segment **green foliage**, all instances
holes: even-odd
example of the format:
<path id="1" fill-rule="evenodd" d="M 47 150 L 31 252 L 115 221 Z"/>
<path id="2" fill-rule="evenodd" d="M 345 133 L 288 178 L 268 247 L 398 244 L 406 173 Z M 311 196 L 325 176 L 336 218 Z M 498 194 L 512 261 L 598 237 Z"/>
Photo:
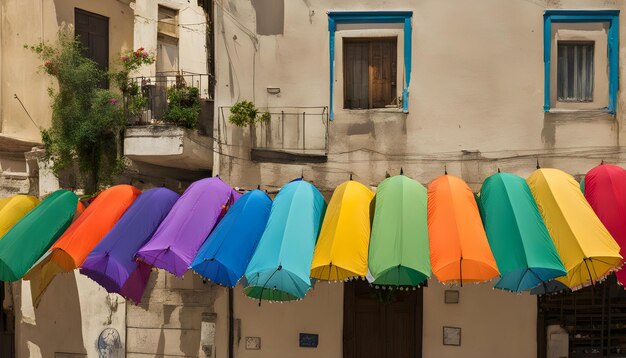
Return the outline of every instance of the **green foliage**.
<path id="1" fill-rule="evenodd" d="M 110 91 L 98 88 L 101 81 L 107 77 L 107 73 L 100 69 L 95 62 L 83 56 L 83 48 L 70 31 L 60 30 L 56 41 L 52 43 L 40 43 L 34 46 L 26 46 L 36 53 L 44 62 L 41 70 L 57 79 L 58 89 L 50 88 L 49 93 L 51 97 L 52 117 L 51 128 L 41 131 L 42 139 L 48 158 L 53 160 L 53 169 L 56 174 L 63 169 L 71 167 L 76 163 L 83 177 L 86 193 L 92 193 L 98 190 L 99 185 L 109 183 L 112 177 L 123 168 L 121 157 L 121 137 L 125 124 L 122 107 L 115 95 Z"/>
<path id="2" fill-rule="evenodd" d="M 179 86 L 168 89 L 168 107 L 163 117 L 163 121 L 192 129 L 196 127 L 201 108 L 200 103 L 199 89 L 195 87 Z"/>
<path id="3" fill-rule="evenodd" d="M 259 110 L 252 102 L 245 100 L 241 100 L 233 105 L 230 109 L 231 114 L 228 119 L 230 123 L 240 127 L 243 127 L 255 124 L 256 123 L 265 123 L 269 122 L 271 118 L 271 114 L 267 111 L 266 111 L 259 115 Z"/>
<path id="4" fill-rule="evenodd" d="M 111 74 L 112 79 L 124 96 L 127 113 L 130 118 L 135 118 L 139 117 L 148 104 L 148 98 L 144 96 L 138 84 L 130 80 L 130 74 L 137 70 L 143 66 L 153 64 L 156 60 L 155 54 L 147 52 L 142 46 L 134 51 L 130 50 L 122 53 L 120 56 L 120 70 Z"/>

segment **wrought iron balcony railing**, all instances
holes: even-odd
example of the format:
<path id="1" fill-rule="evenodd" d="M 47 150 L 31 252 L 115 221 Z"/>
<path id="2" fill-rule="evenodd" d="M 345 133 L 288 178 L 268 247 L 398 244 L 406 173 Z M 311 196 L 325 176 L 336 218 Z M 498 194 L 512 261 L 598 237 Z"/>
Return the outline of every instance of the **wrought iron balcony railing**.
<path id="1" fill-rule="evenodd" d="M 277 150 L 300 153 L 328 154 L 328 107 L 320 106 L 318 107 L 270 107 L 260 108 L 261 112 L 267 111 L 270 115 L 269 120 L 257 123 L 250 129 L 251 147 L 257 149 L 264 149 Z M 228 118 L 230 114 L 230 107 L 219 107 L 220 123 L 228 123 Z"/>
<path id="2" fill-rule="evenodd" d="M 130 90 L 125 94 L 124 99 L 125 112 L 129 125 L 141 125 L 157 123 L 162 119 L 168 108 L 168 92 L 171 88 L 194 87 L 198 89 L 200 99 L 207 100 L 212 100 L 214 84 L 214 79 L 212 75 L 208 74 L 201 74 L 182 71 L 183 72 L 162 72 L 158 73 L 154 76 L 144 76 L 131 78 L 129 86 Z"/>

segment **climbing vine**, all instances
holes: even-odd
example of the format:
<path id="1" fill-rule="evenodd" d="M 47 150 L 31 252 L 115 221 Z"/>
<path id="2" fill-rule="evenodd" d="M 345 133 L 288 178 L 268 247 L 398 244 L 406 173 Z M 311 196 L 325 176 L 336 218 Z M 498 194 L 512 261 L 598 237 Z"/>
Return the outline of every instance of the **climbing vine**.
<path id="1" fill-rule="evenodd" d="M 29 47 L 43 62 L 42 71 L 55 79 L 58 85 L 50 87 L 48 91 L 51 99 L 52 117 L 50 128 L 42 130 L 41 134 L 47 157 L 52 160 L 55 175 L 64 169 L 77 165 L 81 175 L 86 193 L 95 193 L 101 185 L 109 183 L 114 175 L 123 169 L 121 143 L 125 120 L 122 106 L 115 93 L 100 87 L 103 81 L 110 78 L 108 73 L 100 68 L 96 63 L 83 55 L 83 48 L 70 29 L 61 29 L 56 40 L 52 43 L 44 42 Z"/>

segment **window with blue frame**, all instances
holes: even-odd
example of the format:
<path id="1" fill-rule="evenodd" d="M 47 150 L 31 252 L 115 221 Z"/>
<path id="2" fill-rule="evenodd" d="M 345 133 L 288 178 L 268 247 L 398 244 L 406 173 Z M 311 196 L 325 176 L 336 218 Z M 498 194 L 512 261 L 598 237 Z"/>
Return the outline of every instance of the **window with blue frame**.
<path id="1" fill-rule="evenodd" d="M 335 33 L 339 24 L 391 24 L 395 23 L 403 25 L 403 42 L 404 64 L 404 80 L 402 92 L 402 110 L 408 113 L 408 99 L 411 70 L 412 40 L 412 28 L 411 23 L 412 11 L 329 11 L 328 16 L 330 67 L 330 89 L 329 110 L 330 120 L 334 120 L 334 93 L 335 71 Z M 378 102 L 374 103 L 370 100 L 367 105 L 369 107 L 381 106 Z M 360 101 L 357 108 L 366 107 Z M 347 108 L 353 107 L 351 103 L 355 101 L 350 97 L 351 101 Z M 384 103 L 387 101 L 385 96 L 380 103 Z M 394 89 L 388 91 L 391 95 Z M 356 87 L 361 90 L 364 87 Z M 368 88 L 368 96 L 371 94 Z M 391 72 L 394 67 L 390 67 Z M 379 87 L 386 88 L 384 85 Z"/>
<path id="2" fill-rule="evenodd" d="M 599 109 L 615 114 L 618 86 L 619 10 L 549 10 L 544 13 L 544 111 L 548 112 L 560 109 L 588 110 Z"/>

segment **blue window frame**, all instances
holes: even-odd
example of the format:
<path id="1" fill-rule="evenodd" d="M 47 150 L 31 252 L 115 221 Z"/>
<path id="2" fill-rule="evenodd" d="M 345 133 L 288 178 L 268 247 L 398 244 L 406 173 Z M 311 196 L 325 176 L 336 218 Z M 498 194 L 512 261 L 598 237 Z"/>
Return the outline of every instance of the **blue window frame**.
<path id="1" fill-rule="evenodd" d="M 380 23 L 399 23 L 404 24 L 404 56 L 405 80 L 402 95 L 402 104 L 404 113 L 408 112 L 408 90 L 410 81 L 411 67 L 412 39 L 412 27 L 411 25 L 412 11 L 332 11 L 328 13 L 328 19 L 330 59 L 330 99 L 329 110 L 330 120 L 334 120 L 334 77 L 335 35 L 337 24 L 357 24 Z"/>
<path id="2" fill-rule="evenodd" d="M 609 96 L 606 111 L 615 114 L 617 94 L 619 82 L 618 72 L 619 62 L 619 10 L 546 10 L 544 16 L 544 111 L 549 112 L 551 107 L 550 98 L 551 61 L 552 41 L 552 23 L 579 23 L 602 22 L 609 22 L 609 27 L 607 37 L 608 50 L 607 57 L 609 70 L 608 79 Z"/>

